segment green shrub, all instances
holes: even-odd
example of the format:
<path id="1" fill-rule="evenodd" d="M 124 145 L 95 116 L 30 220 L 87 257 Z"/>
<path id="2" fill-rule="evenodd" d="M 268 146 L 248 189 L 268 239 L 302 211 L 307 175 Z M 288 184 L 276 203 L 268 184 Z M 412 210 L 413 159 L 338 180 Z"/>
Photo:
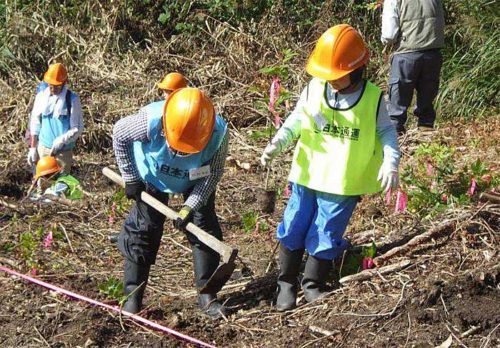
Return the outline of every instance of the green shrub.
<path id="1" fill-rule="evenodd" d="M 249 233 L 254 231 L 256 227 L 258 220 L 258 213 L 254 211 L 248 211 L 243 214 L 242 219 L 243 228 L 246 233 Z"/>
<path id="2" fill-rule="evenodd" d="M 431 143 L 421 145 L 416 149 L 413 160 L 408 163 L 403 170 L 401 179 L 408 194 L 408 209 L 413 212 L 418 213 L 423 217 L 436 214 L 450 208 L 470 204 L 473 195 L 470 191 L 473 179 L 476 184 L 476 193 L 497 185 L 498 176 L 487 167 L 480 159 L 472 160 L 468 158 L 462 158 L 458 160 L 456 151 L 447 145 Z"/>

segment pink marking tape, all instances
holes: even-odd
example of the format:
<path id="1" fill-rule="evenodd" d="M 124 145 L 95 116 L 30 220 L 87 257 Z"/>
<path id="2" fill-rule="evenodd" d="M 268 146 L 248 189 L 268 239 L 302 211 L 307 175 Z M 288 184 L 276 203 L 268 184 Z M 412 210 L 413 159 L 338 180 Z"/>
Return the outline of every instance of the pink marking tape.
<path id="1" fill-rule="evenodd" d="M 273 78 L 270 89 L 270 100 L 268 108 L 270 112 L 274 115 L 274 125 L 277 130 L 280 126 L 281 122 L 279 114 L 275 109 L 275 104 L 279 98 L 280 91 L 281 87 L 279 78 L 277 77 L 273 77 Z"/>
<path id="2" fill-rule="evenodd" d="M 122 315 L 161 331 L 198 346 L 204 347 L 217 348 L 214 346 L 186 335 L 146 319 L 140 316 L 122 310 L 118 307 L 105 304 L 87 297 L 56 286 L 17 272 L 6 267 L 0 266 L 0 270 L 19 277 L 46 288 L 79 300 L 120 313 Z"/>

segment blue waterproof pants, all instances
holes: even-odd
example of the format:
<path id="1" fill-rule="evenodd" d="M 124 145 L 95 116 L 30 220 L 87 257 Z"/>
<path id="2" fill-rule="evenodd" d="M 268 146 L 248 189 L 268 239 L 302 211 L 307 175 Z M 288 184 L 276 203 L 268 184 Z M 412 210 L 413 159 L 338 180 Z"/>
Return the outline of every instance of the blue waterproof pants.
<path id="1" fill-rule="evenodd" d="M 321 259 L 332 260 L 340 256 L 350 245 L 346 240 L 342 238 L 360 196 L 346 196 L 331 194 L 313 190 L 301 185 L 291 183 L 292 193 L 284 213 L 284 217 L 277 230 L 277 238 L 283 246 L 290 250 L 307 249 L 309 254 Z"/>

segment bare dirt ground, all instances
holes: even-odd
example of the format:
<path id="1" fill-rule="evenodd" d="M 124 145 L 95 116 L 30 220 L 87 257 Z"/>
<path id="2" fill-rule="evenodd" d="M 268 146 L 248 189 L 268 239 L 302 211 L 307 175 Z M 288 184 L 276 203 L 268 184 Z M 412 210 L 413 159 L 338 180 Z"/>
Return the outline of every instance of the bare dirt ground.
<path id="1" fill-rule="evenodd" d="M 365 197 L 358 207 L 347 234 L 356 246 L 375 240 L 381 253 L 442 222 L 471 212 L 471 217 L 459 221 L 453 229 L 391 260 L 389 264 L 410 259 L 410 266 L 397 272 L 339 286 L 339 267 L 331 272 L 332 293 L 318 303 L 306 304 L 300 293 L 300 307 L 287 313 L 278 313 L 273 306 L 277 265 L 274 233 L 287 199 L 280 193 L 274 214 L 262 214 L 257 198 L 264 185 L 265 175 L 257 164 L 257 158 L 266 140 L 253 140 L 247 130 L 233 131 L 226 171 L 218 190 L 217 206 L 226 242 L 239 248 L 237 270 L 219 296 L 231 310 L 226 320 L 212 321 L 198 312 L 195 302 L 196 294 L 192 285 L 191 255 L 185 237 L 167 222 L 157 263 L 152 270 L 145 298 L 146 309 L 141 315 L 163 325 L 206 342 L 224 347 L 427 347 L 452 342 L 450 346 L 493 347 L 500 345 L 498 234 L 499 206 L 476 201 L 471 206 L 448 210 L 430 219 L 422 219 L 411 212 L 395 214 L 392 207 L 386 207 L 381 196 Z M 99 286 L 112 278 L 121 279 L 123 258 L 107 240 L 109 234 L 119 230 L 130 204 L 117 195 L 118 189 L 101 177 L 102 166 L 115 164 L 111 153 L 78 153 L 75 173 L 89 194 L 81 205 L 73 207 L 57 204 L 48 206 L 20 200 L 30 185 L 29 169 L 24 162 L 24 146 L 5 144 L 0 151 L 4 159 L 0 184 L 0 263 L 28 275 L 34 266 L 40 279 L 112 305 L 117 303 L 99 291 Z M 0 347 L 125 347 L 136 346 L 185 347 L 186 343 L 120 317 L 116 314 L 70 299 L 0 272 Z M 499 121 L 487 124 L 479 121 L 467 124 L 460 122 L 442 124 L 434 141 L 456 147 L 464 146 L 486 163 L 497 165 L 498 153 Z M 278 163 L 271 176 L 271 185 L 283 191 L 291 157 L 289 152 Z M 416 144 L 411 135 L 403 141 L 404 162 L 409 161 Z M 42 247 L 43 238 L 50 229 L 54 232 L 54 242 L 48 250 Z M 116 205 L 115 221 L 109 221 L 113 201 Z M 245 222 L 247 216 L 256 217 L 257 226 Z M 173 200 L 173 206 L 177 208 L 181 201 Z M 22 236 L 32 235 L 31 242 Z"/>

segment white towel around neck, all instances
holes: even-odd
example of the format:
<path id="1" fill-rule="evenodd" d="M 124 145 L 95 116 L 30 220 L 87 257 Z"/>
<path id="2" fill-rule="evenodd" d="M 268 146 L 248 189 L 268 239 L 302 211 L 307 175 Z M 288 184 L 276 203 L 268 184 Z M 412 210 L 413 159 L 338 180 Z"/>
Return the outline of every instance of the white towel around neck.
<path id="1" fill-rule="evenodd" d="M 41 99 L 39 104 L 38 102 L 36 106 L 35 114 L 39 114 L 48 115 L 52 113 L 52 117 L 57 118 L 61 115 L 68 115 L 66 104 L 65 106 L 65 99 L 67 91 L 67 87 L 68 86 L 64 85 L 62 91 L 57 95 L 51 95 L 49 86 L 42 91 L 38 93 L 42 94 L 40 96 Z"/>

